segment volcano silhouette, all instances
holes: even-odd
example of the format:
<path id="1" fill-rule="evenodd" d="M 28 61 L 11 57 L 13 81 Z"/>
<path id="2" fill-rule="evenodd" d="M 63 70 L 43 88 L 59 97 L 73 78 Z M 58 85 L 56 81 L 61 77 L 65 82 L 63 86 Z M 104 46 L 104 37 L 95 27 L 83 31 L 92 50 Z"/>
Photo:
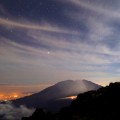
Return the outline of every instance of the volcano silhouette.
<path id="1" fill-rule="evenodd" d="M 69 80 L 65 80 L 67 81 L 63 81 L 58 83 L 43 90 L 42 91 L 29 96 L 24 97 L 13 101 L 13 104 L 18 105 L 26 105 L 27 107 L 38 108 L 44 108 L 46 109 L 55 111 L 60 109 L 65 106 L 67 106 L 71 103 L 72 99 L 62 99 L 60 98 L 65 98 L 71 96 L 76 96 L 80 93 L 82 93 L 92 90 L 96 90 L 100 88 L 101 86 L 94 83 L 90 81 L 84 80 L 75 80 L 77 81 Z"/>

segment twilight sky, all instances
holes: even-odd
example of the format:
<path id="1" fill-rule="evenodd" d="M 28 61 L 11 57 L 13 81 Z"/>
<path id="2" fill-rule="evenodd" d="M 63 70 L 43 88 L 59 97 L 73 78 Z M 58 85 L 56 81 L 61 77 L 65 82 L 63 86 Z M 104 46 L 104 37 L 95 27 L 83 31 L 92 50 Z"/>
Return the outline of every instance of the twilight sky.
<path id="1" fill-rule="evenodd" d="M 52 84 L 58 82 L 62 80 L 72 79 L 76 80 L 83 79 L 87 79 L 100 84 L 105 85 L 111 82 L 118 81 L 120 78 L 120 18 L 120 0 L 0 0 L 0 86 L 13 85 L 28 85 L 26 86 L 43 85 Z"/>

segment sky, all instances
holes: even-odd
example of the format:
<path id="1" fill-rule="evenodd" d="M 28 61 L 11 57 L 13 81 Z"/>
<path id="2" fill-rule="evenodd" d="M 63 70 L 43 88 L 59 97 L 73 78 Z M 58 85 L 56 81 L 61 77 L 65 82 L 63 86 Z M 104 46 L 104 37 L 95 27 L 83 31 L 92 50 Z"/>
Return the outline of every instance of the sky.
<path id="1" fill-rule="evenodd" d="M 102 85 L 106 85 L 112 82 L 119 81 L 120 77 L 120 32 L 120 1 L 118 0 L 53 0 L 0 0 L 0 87 L 2 92 L 6 91 L 1 88 L 7 88 L 11 87 L 20 88 L 25 91 L 28 87 L 30 92 L 36 90 L 36 88 L 41 89 L 47 86 L 51 85 L 60 81 L 69 79 L 76 80 L 86 79 Z"/>

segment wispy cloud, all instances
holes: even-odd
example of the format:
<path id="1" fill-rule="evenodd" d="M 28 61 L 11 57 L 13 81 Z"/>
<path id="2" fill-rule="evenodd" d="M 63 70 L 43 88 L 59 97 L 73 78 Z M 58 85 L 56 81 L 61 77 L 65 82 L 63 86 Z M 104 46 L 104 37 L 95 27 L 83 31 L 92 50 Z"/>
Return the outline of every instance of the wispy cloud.
<path id="1" fill-rule="evenodd" d="M 25 78 L 27 81 L 32 81 L 35 78 L 38 83 L 38 79 L 42 79 L 41 82 L 47 79 L 55 80 L 59 74 L 60 71 L 63 75 L 63 79 L 69 78 L 71 73 L 71 78 L 76 78 L 73 76 L 82 77 L 95 78 L 94 75 L 99 76 L 98 79 L 101 77 L 106 78 L 106 76 L 114 76 L 116 70 L 115 64 L 119 64 L 120 58 L 119 52 L 120 48 L 119 34 L 119 30 L 120 8 L 115 6 L 120 2 L 117 0 L 114 3 L 111 7 L 111 2 L 100 1 L 78 0 L 69 0 L 63 1 L 58 0 L 55 2 L 59 2 L 60 6 L 62 1 L 63 8 L 59 13 L 57 17 L 55 16 L 57 22 L 54 21 L 53 18 L 43 16 L 42 20 L 38 19 L 39 20 L 30 20 L 26 17 L 19 17 L 19 20 L 17 20 L 15 15 L 9 17 L 1 16 L 0 19 L 1 30 L 0 37 L 0 62 L 1 66 L 0 70 L 2 74 L 1 76 L 5 74 L 5 70 L 8 76 L 12 75 L 11 79 L 18 75 L 21 79 Z M 17 75 L 13 75 L 9 70 L 10 67 Z M 2 12 L 6 11 L 4 7 L 0 7 Z M 24 76 L 28 75 L 28 76 L 22 78 L 22 74 Z M 59 19 L 64 21 L 60 23 Z M 28 74 L 29 72 L 31 76 L 30 78 Z M 56 75 L 53 75 L 55 71 Z M 118 78 L 120 76 L 117 74 Z M 28 79 L 33 79 L 29 80 Z"/>
<path id="2" fill-rule="evenodd" d="M 37 24 L 33 23 L 35 24 L 28 22 L 28 23 L 16 21 L 11 20 L 2 18 L 0 18 L 0 24 L 7 27 L 20 28 L 25 29 L 29 29 L 38 30 L 51 32 L 60 33 L 73 34 L 77 34 L 79 33 L 75 31 L 71 31 L 63 29 L 53 25 L 52 26 L 49 24 L 42 23 L 46 25 L 41 25 Z"/>
<path id="3" fill-rule="evenodd" d="M 98 4 L 96 3 L 98 2 L 90 2 L 89 0 L 85 1 L 81 0 L 69 0 L 77 6 L 82 7 L 89 10 L 102 14 L 113 18 L 113 17 L 118 18 L 120 18 L 120 13 L 119 12 L 120 10 L 114 10 L 114 7 L 113 9 L 109 8 L 110 6 L 106 6 L 106 3 L 105 6 L 103 0 L 101 3 L 103 3 L 102 5 Z M 107 4 L 109 5 L 109 3 Z"/>

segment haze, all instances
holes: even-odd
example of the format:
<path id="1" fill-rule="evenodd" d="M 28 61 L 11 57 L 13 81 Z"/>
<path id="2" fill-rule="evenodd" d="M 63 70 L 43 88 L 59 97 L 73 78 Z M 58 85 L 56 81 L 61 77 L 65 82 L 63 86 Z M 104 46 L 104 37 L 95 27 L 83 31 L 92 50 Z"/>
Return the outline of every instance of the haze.
<path id="1" fill-rule="evenodd" d="M 120 33 L 119 35 L 120 27 L 120 1 L 118 0 L 79 0 L 0 0 L 0 94 L 9 94 L 18 93 L 23 96 L 22 92 L 35 92 L 47 87 L 48 86 L 63 80 L 79 80 L 86 79 L 94 82 L 101 85 L 106 85 L 112 82 L 119 81 L 120 75 Z M 8 89 L 12 86 L 13 89 Z"/>

